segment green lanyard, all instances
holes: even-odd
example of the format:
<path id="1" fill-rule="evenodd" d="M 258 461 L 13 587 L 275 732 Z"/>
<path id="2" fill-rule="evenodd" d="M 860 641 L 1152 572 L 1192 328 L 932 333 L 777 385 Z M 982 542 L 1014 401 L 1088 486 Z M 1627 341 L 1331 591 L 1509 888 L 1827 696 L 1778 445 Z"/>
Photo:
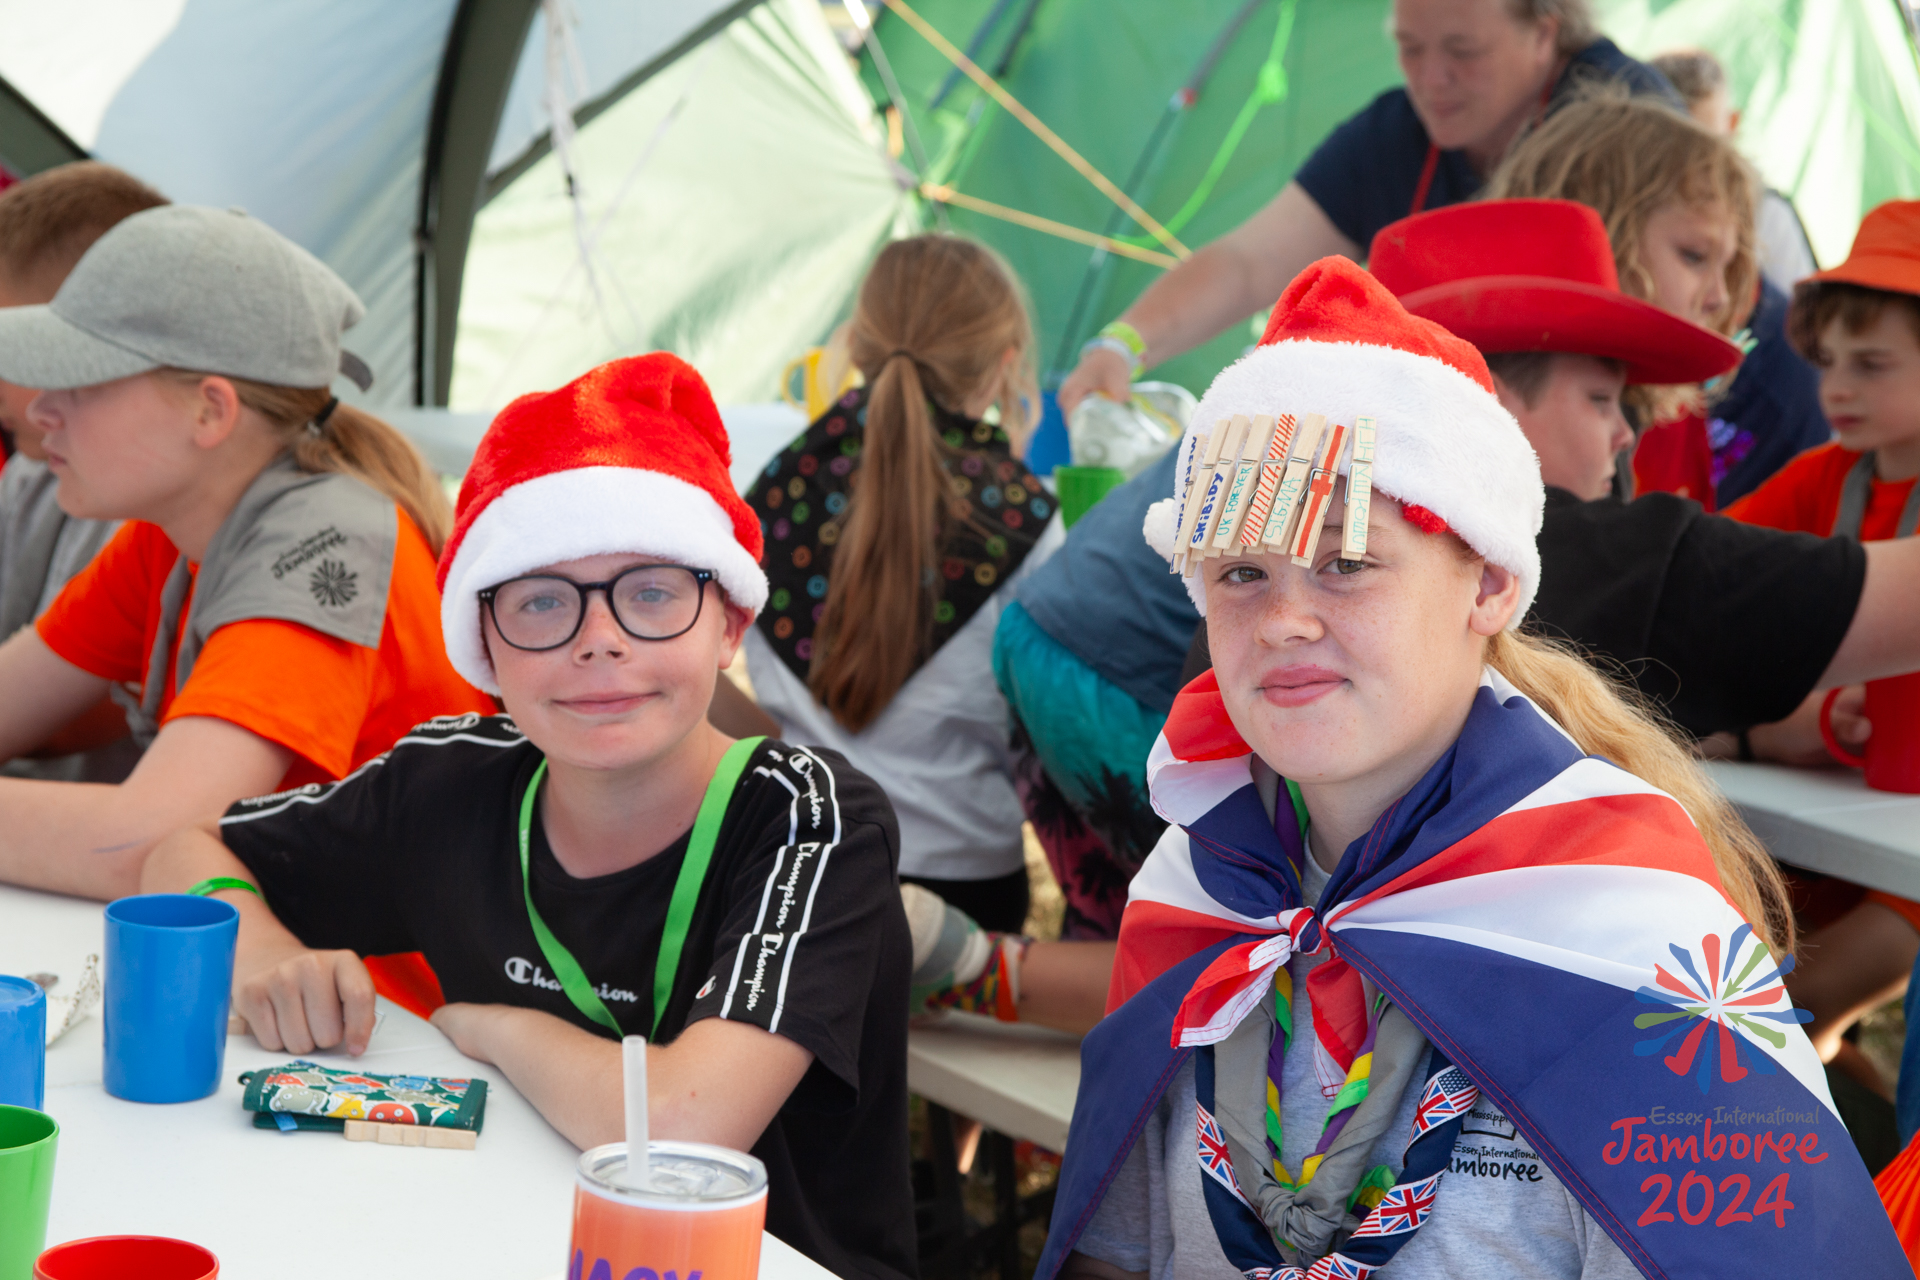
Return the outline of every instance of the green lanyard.
<path id="1" fill-rule="evenodd" d="M 670 995 L 691 920 L 730 798 L 751 756 L 764 738 L 759 736 L 737 740 L 723 756 L 711 780 L 696 817 L 685 858 L 672 893 L 657 960 L 653 996 L 654 1020 L 649 1039 L 656 1033 Z M 529 868 L 530 830 L 535 799 L 547 767 L 542 758 L 525 792 L 519 808 L 518 843 L 524 895 L 529 921 L 544 956 L 569 999 L 586 1016 L 620 1036 L 623 1031 L 571 952 L 557 939 L 540 916 L 532 900 Z"/>

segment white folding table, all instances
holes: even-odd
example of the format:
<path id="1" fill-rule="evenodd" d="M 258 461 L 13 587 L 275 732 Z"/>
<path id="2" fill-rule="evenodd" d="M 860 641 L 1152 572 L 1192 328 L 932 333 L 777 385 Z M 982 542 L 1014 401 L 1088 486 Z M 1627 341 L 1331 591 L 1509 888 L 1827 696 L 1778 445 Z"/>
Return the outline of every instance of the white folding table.
<path id="1" fill-rule="evenodd" d="M 188 1239 L 213 1251 L 232 1280 L 336 1280 L 342 1276 L 386 1277 L 461 1276 L 541 1280 L 565 1276 L 576 1149 L 548 1125 L 495 1068 L 465 1057 L 432 1025 L 381 999 L 378 1028 L 367 1053 L 356 1059 L 327 1054 L 307 1055 L 319 1064 L 377 1072 L 484 1078 L 490 1083 L 485 1121 L 476 1149 L 465 1151 L 351 1143 L 332 1133 L 259 1131 L 240 1105 L 240 1072 L 285 1062 L 295 1055 L 262 1049 L 250 1036 L 229 1037 L 220 1091 L 199 1102 L 163 1106 L 126 1103 L 102 1088 L 102 1024 L 98 1012 L 49 1049 L 46 1109 L 61 1124 L 48 1243 L 104 1234 L 156 1234 Z M 102 904 L 0 886 L 0 973 L 54 972 L 70 983 L 79 977 L 86 956 L 103 948 Z M 765 1236 L 760 1275 L 768 1280 L 818 1280 L 831 1274 L 771 1236 Z"/>
<path id="2" fill-rule="evenodd" d="M 1774 764 L 1715 761 L 1708 766 L 1715 780 L 1770 851 L 1779 861 L 1908 898 L 1920 898 L 1920 796 L 1870 790 L 1857 770 L 1838 768 L 1801 768 Z"/>

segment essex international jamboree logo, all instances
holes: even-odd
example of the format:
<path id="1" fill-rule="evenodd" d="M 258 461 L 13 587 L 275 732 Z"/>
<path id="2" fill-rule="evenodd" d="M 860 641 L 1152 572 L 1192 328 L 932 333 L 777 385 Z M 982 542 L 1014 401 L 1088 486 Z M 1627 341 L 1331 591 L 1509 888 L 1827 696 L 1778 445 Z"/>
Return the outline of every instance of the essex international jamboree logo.
<path id="1" fill-rule="evenodd" d="M 1641 1013 L 1633 1020 L 1637 1030 L 1656 1030 L 1656 1034 L 1633 1045 L 1635 1056 L 1653 1056 L 1678 1036 L 1681 1042 L 1661 1060 L 1678 1077 L 1692 1073 L 1702 1095 L 1709 1093 L 1717 1058 L 1719 1078 L 1728 1085 L 1744 1079 L 1751 1070 L 1770 1075 L 1776 1070 L 1768 1054 L 1748 1041 L 1759 1040 L 1776 1050 L 1785 1049 L 1788 1035 L 1767 1023 L 1799 1024 L 1812 1020 L 1812 1012 L 1791 1007 L 1773 1009 L 1787 996 L 1781 979 L 1794 967 L 1791 957 L 1777 964 L 1749 925 L 1742 925 L 1728 940 L 1712 933 L 1702 938 L 1697 953 L 1673 943 L 1668 946 L 1678 972 L 1656 963 L 1656 986 L 1643 986 L 1635 993 L 1641 1002 L 1663 1006 L 1662 1011 Z"/>
<path id="2" fill-rule="evenodd" d="M 1785 1229 L 1794 1206 L 1792 1177 L 1827 1161 L 1820 1124 L 1830 1116 L 1811 1096 L 1804 1112 L 1780 1104 L 1763 1111 L 1726 1103 L 1655 1104 L 1612 1121 L 1599 1153 L 1604 1164 L 1632 1168 L 1646 1201 L 1634 1224 L 1641 1229 L 1672 1223 L 1672 1229 L 1766 1226 Z M 1636 1057 L 1661 1056 L 1662 1065 L 1683 1080 L 1691 1075 L 1700 1095 L 1708 1095 L 1716 1075 L 1723 1086 L 1737 1085 L 1751 1075 L 1776 1075 L 1780 1070 L 1766 1049 L 1785 1050 L 1792 1032 L 1780 1025 L 1811 1021 L 1811 1013 L 1791 1007 L 1782 981 L 1793 961 L 1776 962 L 1748 924 L 1728 936 L 1706 934 L 1695 949 L 1669 944 L 1674 966 L 1655 964 L 1655 984 L 1637 989 L 1638 1000 L 1661 1008 L 1635 1016 L 1636 1029 L 1655 1033 L 1632 1045 Z"/>

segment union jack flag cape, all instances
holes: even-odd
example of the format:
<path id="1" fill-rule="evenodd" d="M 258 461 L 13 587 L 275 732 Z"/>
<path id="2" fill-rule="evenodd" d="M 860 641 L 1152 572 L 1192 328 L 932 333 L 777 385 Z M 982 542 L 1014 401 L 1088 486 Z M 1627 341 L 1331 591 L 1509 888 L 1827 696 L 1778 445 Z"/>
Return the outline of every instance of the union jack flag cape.
<path id="1" fill-rule="evenodd" d="M 1333 953 L 1311 975 L 1317 1048 L 1341 1068 L 1366 1031 L 1363 1010 L 1338 996 L 1356 971 L 1385 993 L 1480 1092 L 1499 1106 L 1576 1198 L 1646 1277 L 1912 1275 L 1867 1173 L 1827 1094 L 1823 1070 L 1779 981 L 1784 971 L 1723 891 L 1709 851 L 1682 808 L 1667 795 L 1579 747 L 1535 705 L 1489 670 L 1456 744 L 1343 855 L 1317 905 L 1301 903 L 1299 828 L 1270 820 L 1253 780 L 1251 751 L 1230 722 L 1211 672 L 1181 692 L 1148 765 L 1155 807 L 1173 823 L 1133 882 L 1122 926 L 1109 1015 L 1084 1041 L 1081 1082 L 1040 1278 L 1050 1280 L 1075 1245 L 1168 1086 L 1198 1048 L 1222 1041 L 1259 999 L 1295 949 Z M 1389 1217 L 1422 1198 L 1445 1204 L 1445 1179 L 1389 1198 Z"/>

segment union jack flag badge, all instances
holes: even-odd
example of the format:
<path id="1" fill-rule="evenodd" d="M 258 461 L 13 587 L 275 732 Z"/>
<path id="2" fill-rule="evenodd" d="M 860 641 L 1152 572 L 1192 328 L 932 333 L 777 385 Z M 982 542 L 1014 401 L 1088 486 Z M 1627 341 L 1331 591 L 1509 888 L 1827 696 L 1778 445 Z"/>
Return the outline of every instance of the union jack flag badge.
<path id="1" fill-rule="evenodd" d="M 1418 1139 L 1428 1131 L 1468 1111 L 1477 1100 L 1477 1089 L 1459 1068 L 1450 1066 L 1427 1082 L 1420 1099 L 1412 1126 L 1409 1143 Z"/>
<path id="2" fill-rule="evenodd" d="M 1392 1235 L 1419 1230 L 1430 1214 L 1436 1199 L 1441 1174 L 1435 1173 L 1427 1178 L 1391 1189 L 1377 1207 L 1353 1234 L 1353 1238 Z"/>
<path id="3" fill-rule="evenodd" d="M 1197 1157 L 1201 1170 L 1245 1204 L 1246 1198 L 1237 1183 L 1224 1134 L 1211 1112 L 1205 1107 L 1196 1104 L 1196 1117 Z"/>

